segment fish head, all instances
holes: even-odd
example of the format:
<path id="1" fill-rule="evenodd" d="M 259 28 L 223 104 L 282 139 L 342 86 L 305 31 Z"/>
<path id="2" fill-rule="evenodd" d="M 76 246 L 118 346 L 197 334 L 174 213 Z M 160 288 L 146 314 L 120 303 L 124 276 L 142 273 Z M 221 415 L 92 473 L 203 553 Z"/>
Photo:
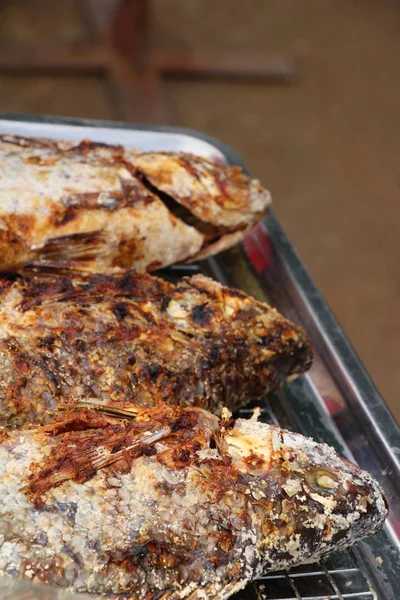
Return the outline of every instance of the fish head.
<path id="1" fill-rule="evenodd" d="M 251 371 L 251 377 L 239 377 L 241 398 L 236 407 L 228 400 L 229 409 L 234 410 L 248 401 L 249 396 L 260 397 L 269 389 L 278 387 L 287 377 L 292 379 L 310 368 L 313 360 L 313 348 L 304 330 L 279 314 L 277 310 L 238 289 L 227 287 L 201 274 L 183 278 L 175 288 L 168 293 L 168 301 L 164 307 L 168 317 L 180 331 L 196 336 L 214 334 L 210 346 L 208 359 L 211 365 L 216 358 L 222 358 L 227 344 L 235 348 L 231 356 L 241 365 L 242 356 Z M 234 368 L 235 362 L 230 368 L 239 372 L 239 368 Z M 246 393 L 249 382 L 251 389 L 250 393 Z"/>
<path id="2" fill-rule="evenodd" d="M 345 548 L 362 537 L 373 534 L 381 529 L 388 513 L 388 505 L 383 492 L 379 485 L 370 474 L 339 455 L 328 444 L 318 443 L 301 435 L 252 420 L 238 420 L 227 433 L 225 439 L 232 462 L 239 471 L 249 493 L 250 502 L 262 522 L 260 528 L 264 536 L 260 541 L 268 567 L 278 569 L 316 560 L 333 549 Z"/>
<path id="3" fill-rule="evenodd" d="M 223 227 L 226 231 L 231 232 L 238 228 L 242 229 L 248 225 L 255 225 L 265 213 L 271 202 L 271 195 L 258 181 L 247 176 L 240 167 L 223 165 L 192 154 L 164 152 L 149 152 L 136 154 L 132 159 L 132 163 L 145 182 L 149 183 L 159 192 L 169 195 L 177 203 L 183 206 L 204 223 L 215 226 Z"/>

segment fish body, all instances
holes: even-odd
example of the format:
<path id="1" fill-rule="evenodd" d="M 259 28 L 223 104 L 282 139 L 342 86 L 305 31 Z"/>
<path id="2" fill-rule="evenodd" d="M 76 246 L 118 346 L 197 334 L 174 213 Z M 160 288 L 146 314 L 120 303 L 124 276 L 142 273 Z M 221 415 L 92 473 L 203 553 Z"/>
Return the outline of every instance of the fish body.
<path id="1" fill-rule="evenodd" d="M 152 270 L 178 262 L 205 257 L 235 244 L 262 218 L 270 202 L 269 193 L 256 181 L 244 175 L 239 168 L 219 166 L 203 158 L 183 153 L 139 153 L 122 147 L 95 143 L 85 140 L 79 143 L 36 138 L 1 135 L 0 143 L 0 271 L 14 271 L 28 264 L 63 267 L 107 273 L 125 269 Z"/>
<path id="2" fill-rule="evenodd" d="M 223 405 L 234 411 L 253 398 L 261 397 L 267 390 L 279 386 L 286 377 L 298 374 L 309 368 L 312 358 L 311 345 L 303 331 L 267 305 L 256 301 L 240 291 L 228 288 L 202 275 L 184 278 L 176 285 L 150 275 L 130 272 L 120 276 L 89 275 L 84 277 L 39 279 L 19 277 L 13 282 L 6 279 L 0 280 L 0 424 L 10 426 L 45 421 L 63 404 L 72 406 L 82 398 L 95 398 L 104 402 L 127 402 L 139 406 L 153 406 L 159 399 L 181 405 L 197 405 L 218 413 Z"/>
<path id="3" fill-rule="evenodd" d="M 251 420 L 222 420 L 201 409 L 185 409 L 165 405 L 152 409 L 137 409 L 130 419 L 121 420 L 86 410 L 73 411 L 47 426 L 3 433 L 0 450 L 0 574 L 22 577 L 79 591 L 132 600 L 226 598 L 266 570 L 278 570 L 317 560 L 332 550 L 346 547 L 361 537 L 374 533 L 382 527 L 387 513 L 387 506 L 382 491 L 370 475 L 340 457 L 329 447 L 297 434 Z"/>

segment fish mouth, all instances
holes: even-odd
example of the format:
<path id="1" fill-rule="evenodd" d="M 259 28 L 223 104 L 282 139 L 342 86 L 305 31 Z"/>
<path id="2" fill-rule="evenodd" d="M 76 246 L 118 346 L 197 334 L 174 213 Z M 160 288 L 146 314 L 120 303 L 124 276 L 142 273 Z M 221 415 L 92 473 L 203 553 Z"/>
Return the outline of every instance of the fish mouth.
<path id="1" fill-rule="evenodd" d="M 375 533 L 381 529 L 389 513 L 389 503 L 384 491 L 380 485 L 369 474 L 371 492 L 369 498 L 371 498 L 371 504 L 372 510 L 369 511 L 370 516 L 369 520 L 371 527 L 371 533 Z"/>

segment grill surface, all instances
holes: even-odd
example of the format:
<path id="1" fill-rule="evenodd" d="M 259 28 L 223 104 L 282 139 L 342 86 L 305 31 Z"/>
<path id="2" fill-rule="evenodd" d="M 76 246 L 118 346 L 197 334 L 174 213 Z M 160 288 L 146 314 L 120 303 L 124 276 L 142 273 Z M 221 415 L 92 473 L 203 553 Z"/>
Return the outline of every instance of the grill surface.
<path id="1" fill-rule="evenodd" d="M 400 435 L 397 426 L 347 340 L 343 332 L 291 246 L 274 215 L 270 213 L 264 224 L 245 240 L 246 255 L 239 247 L 201 264 L 201 271 L 225 284 L 238 287 L 260 300 L 268 300 L 282 313 L 305 328 L 315 346 L 315 359 L 312 371 L 256 404 L 261 407 L 261 420 L 313 437 L 316 441 L 328 443 L 347 458 L 357 462 L 379 480 L 384 488 L 390 505 L 390 515 L 384 530 L 374 536 L 356 544 L 351 551 L 334 553 L 324 563 L 299 567 L 290 571 L 266 574 L 236 595 L 236 600 L 396 600 L 400 597 L 400 545 Z M 190 152 L 230 164 L 246 166 L 234 151 L 217 140 L 192 131 L 175 128 L 150 128 L 142 125 L 11 115 L 2 115 L 0 119 L 0 132 L 24 135 L 43 136 L 75 140 L 87 138 L 100 142 L 121 144 L 145 150 Z M 68 593 L 12 578 L 0 578 L 0 600 L 102 600 L 92 596 Z M 174 280 L 200 271 L 199 265 L 183 265 L 163 271 L 162 276 Z M 242 417 L 249 416 L 252 411 L 251 406 L 239 412 Z"/>

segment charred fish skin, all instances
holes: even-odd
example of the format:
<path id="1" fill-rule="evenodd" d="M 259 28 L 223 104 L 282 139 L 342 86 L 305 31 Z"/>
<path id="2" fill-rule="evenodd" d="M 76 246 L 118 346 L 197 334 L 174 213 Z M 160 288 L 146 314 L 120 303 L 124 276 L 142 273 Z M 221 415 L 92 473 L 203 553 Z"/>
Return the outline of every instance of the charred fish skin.
<path id="1" fill-rule="evenodd" d="M 95 398 L 104 402 L 129 403 L 138 406 L 154 406 L 159 399 L 183 406 L 196 405 L 218 413 L 224 404 L 233 411 L 282 383 L 287 378 L 309 369 L 312 359 L 311 345 L 304 332 L 267 305 L 256 301 L 240 291 L 228 288 L 202 275 L 185 278 L 175 285 L 149 275 L 131 272 L 120 276 L 93 276 L 66 278 L 0 280 L 0 424 L 4 426 L 20 426 L 26 423 L 46 422 L 64 404 L 72 406 L 82 398 Z"/>
<path id="2" fill-rule="evenodd" d="M 340 457 L 330 448 L 299 435 L 253 421 L 220 420 L 202 409 L 184 409 L 165 405 L 152 409 L 137 409 L 134 419 L 122 420 L 85 410 L 72 412 L 48 426 L 5 433 L 0 446 L 0 573 L 81 591 L 133 599 L 146 598 L 226 598 L 266 569 L 277 570 L 316 560 L 333 550 L 347 546 L 361 537 L 375 533 L 381 528 L 387 514 L 386 502 L 381 489 L 371 476 Z"/>
<path id="3" fill-rule="evenodd" d="M 187 154 L 159 153 L 141 154 L 122 147 L 83 141 L 79 143 L 39 138 L 0 135 L 0 271 L 14 271 L 30 263 L 41 266 L 54 266 L 86 271 L 110 273 L 133 268 L 138 271 L 151 271 L 174 263 L 203 257 L 218 252 L 235 244 L 261 219 L 270 203 L 270 195 L 258 182 L 241 173 L 240 169 L 215 165 L 206 159 Z M 167 160 L 169 177 L 165 174 Z M 162 189 L 156 188 L 159 181 Z"/>

